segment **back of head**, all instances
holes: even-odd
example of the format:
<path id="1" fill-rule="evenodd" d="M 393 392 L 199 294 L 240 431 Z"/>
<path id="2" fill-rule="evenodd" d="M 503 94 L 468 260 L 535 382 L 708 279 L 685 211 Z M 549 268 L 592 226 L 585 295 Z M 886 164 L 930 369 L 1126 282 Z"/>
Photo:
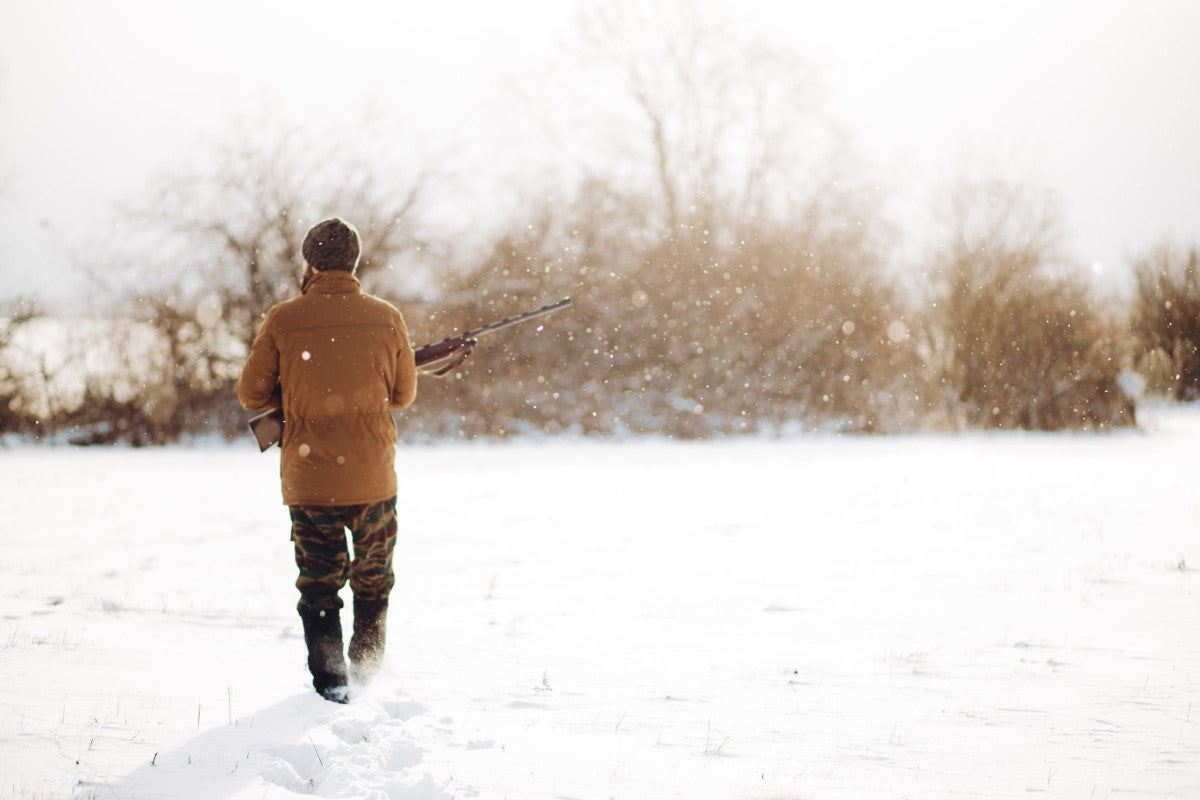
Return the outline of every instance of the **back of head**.
<path id="1" fill-rule="evenodd" d="M 305 262 L 318 271 L 341 270 L 353 273 L 357 266 L 360 254 L 360 237 L 354 226 L 339 218 L 332 218 L 323 221 L 312 227 L 306 236 L 302 246 L 302 254 Z"/>

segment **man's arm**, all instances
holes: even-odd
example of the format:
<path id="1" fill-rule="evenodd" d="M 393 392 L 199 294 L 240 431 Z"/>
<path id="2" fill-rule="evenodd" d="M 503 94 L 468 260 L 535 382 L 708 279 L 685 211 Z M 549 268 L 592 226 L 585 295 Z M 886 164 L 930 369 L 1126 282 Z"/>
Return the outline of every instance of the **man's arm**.
<path id="1" fill-rule="evenodd" d="M 277 390 L 279 382 L 279 354 L 276 345 L 269 313 L 252 344 L 248 357 L 236 386 L 236 392 L 240 403 L 247 409 L 255 410 L 278 404 L 281 398 Z"/>
<path id="2" fill-rule="evenodd" d="M 398 318 L 397 327 L 400 340 L 397 358 L 395 383 L 391 391 L 390 403 L 393 408 L 400 409 L 410 406 L 415 401 L 417 386 L 417 371 L 415 361 L 415 355 L 410 341 L 408 332 L 402 318 Z"/>

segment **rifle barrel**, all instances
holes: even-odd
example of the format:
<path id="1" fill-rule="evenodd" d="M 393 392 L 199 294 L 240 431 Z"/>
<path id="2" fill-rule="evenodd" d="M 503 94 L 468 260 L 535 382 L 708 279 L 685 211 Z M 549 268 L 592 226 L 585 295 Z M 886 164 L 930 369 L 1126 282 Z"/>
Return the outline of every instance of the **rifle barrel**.
<path id="1" fill-rule="evenodd" d="M 482 335 L 488 334 L 537 317 L 552 313 L 571 304 L 572 300 L 569 296 L 562 300 L 535 310 L 527 312 L 459 334 L 461 338 L 468 339 L 477 338 Z"/>

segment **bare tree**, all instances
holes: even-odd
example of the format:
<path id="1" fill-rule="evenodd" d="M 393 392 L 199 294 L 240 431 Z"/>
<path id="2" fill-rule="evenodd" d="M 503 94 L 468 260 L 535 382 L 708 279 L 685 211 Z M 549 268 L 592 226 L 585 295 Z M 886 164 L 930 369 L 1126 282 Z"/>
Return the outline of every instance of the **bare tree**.
<path id="1" fill-rule="evenodd" d="M 22 431 L 36 414 L 28 406 L 29 391 L 27 370 L 19 368 L 15 362 L 15 340 L 20 331 L 41 315 L 32 299 L 18 299 L 4 303 L 0 308 L 0 433 L 17 432 Z"/>
<path id="2" fill-rule="evenodd" d="M 420 173 L 401 173 L 341 145 L 317 140 L 298 130 L 254 129 L 244 126 L 214 146 L 203 167 L 175 170 L 160 177 L 150 199 L 131 214 L 122 248 L 97 277 L 118 294 L 113 316 L 133 325 L 147 354 L 136 389 L 124 394 L 91 380 L 76 423 L 100 428 L 87 436 L 99 440 L 123 438 L 136 443 L 157 443 L 208 430 L 229 434 L 241 429 L 241 413 L 230 390 L 265 310 L 298 291 L 302 264 L 300 245 L 310 225 L 333 214 L 352 220 L 363 237 L 363 256 L 357 272 L 369 290 L 392 295 L 405 289 L 398 276 L 423 247 L 416 218 L 425 180 Z M 118 418 L 118 425 L 104 424 L 106 415 Z"/>
<path id="3" fill-rule="evenodd" d="M 952 195 L 949 215 L 949 240 L 938 261 L 936 292 L 923 334 L 924 352 L 953 403 L 972 427 L 1033 429 L 1096 428 L 1133 424 L 1133 406 L 1117 384 L 1125 357 L 1117 322 L 1096 303 L 1083 280 L 1071 272 L 1059 254 L 1059 217 L 1052 197 L 998 180 L 961 184 Z"/>
<path id="4" fill-rule="evenodd" d="M 395 175 L 380 175 L 380 166 L 342 147 L 312 141 L 299 130 L 283 130 L 268 138 L 243 130 L 217 146 L 209 167 L 166 176 L 150 207 L 137 216 L 147 245 L 161 248 L 174 262 L 163 265 L 168 277 L 161 287 L 175 294 L 176 303 L 215 295 L 225 321 L 237 338 L 248 346 L 266 309 L 295 291 L 302 266 L 299 248 L 307 228 L 323 217 L 340 214 L 355 223 L 363 237 L 363 255 L 358 274 L 367 283 L 385 284 L 386 272 L 422 245 L 414 219 L 424 180 L 419 174 L 395 181 Z M 146 258 L 145 246 L 132 257 Z"/>
<path id="5" fill-rule="evenodd" d="M 617 164 L 614 185 L 628 185 L 636 195 L 658 197 L 654 221 L 672 236 L 688 230 L 707 231 L 710 237 L 729 232 L 729 220 L 753 219 L 779 221 L 809 202 L 814 193 L 829 187 L 839 163 L 840 141 L 834 128 L 818 108 L 815 69 L 789 47 L 753 34 L 720 3 L 623 0 L 592 5 L 581 18 L 581 47 L 574 53 L 579 68 L 597 78 L 582 85 L 620 87 L 609 95 L 602 89 L 575 101 L 590 114 L 590 126 L 604 138 L 604 157 Z"/>
<path id="6" fill-rule="evenodd" d="M 1200 398 L 1200 251 L 1194 246 L 1185 249 L 1164 243 L 1139 258 L 1134 265 L 1135 289 L 1130 316 L 1130 327 L 1140 372 L 1151 379 L 1151 387 L 1171 393 L 1178 400 L 1191 401 Z"/>
<path id="7" fill-rule="evenodd" d="M 888 391 L 903 399 L 891 374 L 903 351 L 885 332 L 903 314 L 879 268 L 882 261 L 868 199 L 854 192 L 852 180 L 833 186 L 841 152 L 833 128 L 814 107 L 811 69 L 787 49 L 749 35 L 717 5 L 661 2 L 597 4 L 582 20 L 583 37 L 566 80 L 595 72 L 595 80 L 577 80 L 590 94 L 573 98 L 572 134 L 597 141 L 576 191 L 522 217 L 485 257 L 463 269 L 450 296 L 494 301 L 571 294 L 577 302 L 533 347 L 522 341 L 496 367 L 484 350 L 463 371 L 503 376 L 504 384 L 436 387 L 484 410 L 486 432 L 533 427 L 597 432 L 659 432 L 688 438 L 775 428 L 796 420 L 859 430 L 892 430 L 902 417 L 886 410 Z M 461 425 L 473 425 L 469 414 L 458 415 Z"/>

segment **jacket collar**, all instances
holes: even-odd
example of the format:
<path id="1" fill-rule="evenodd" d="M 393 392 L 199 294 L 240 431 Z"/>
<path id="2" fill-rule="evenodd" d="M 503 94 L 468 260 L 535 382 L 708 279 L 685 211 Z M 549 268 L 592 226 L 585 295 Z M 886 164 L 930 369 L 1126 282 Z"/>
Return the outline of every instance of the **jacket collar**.
<path id="1" fill-rule="evenodd" d="M 319 294 L 340 294 L 357 293 L 361 291 L 361 285 L 359 279 L 352 273 L 342 270 L 328 270 L 323 272 L 317 272 L 302 288 L 302 294 L 313 292 Z"/>

